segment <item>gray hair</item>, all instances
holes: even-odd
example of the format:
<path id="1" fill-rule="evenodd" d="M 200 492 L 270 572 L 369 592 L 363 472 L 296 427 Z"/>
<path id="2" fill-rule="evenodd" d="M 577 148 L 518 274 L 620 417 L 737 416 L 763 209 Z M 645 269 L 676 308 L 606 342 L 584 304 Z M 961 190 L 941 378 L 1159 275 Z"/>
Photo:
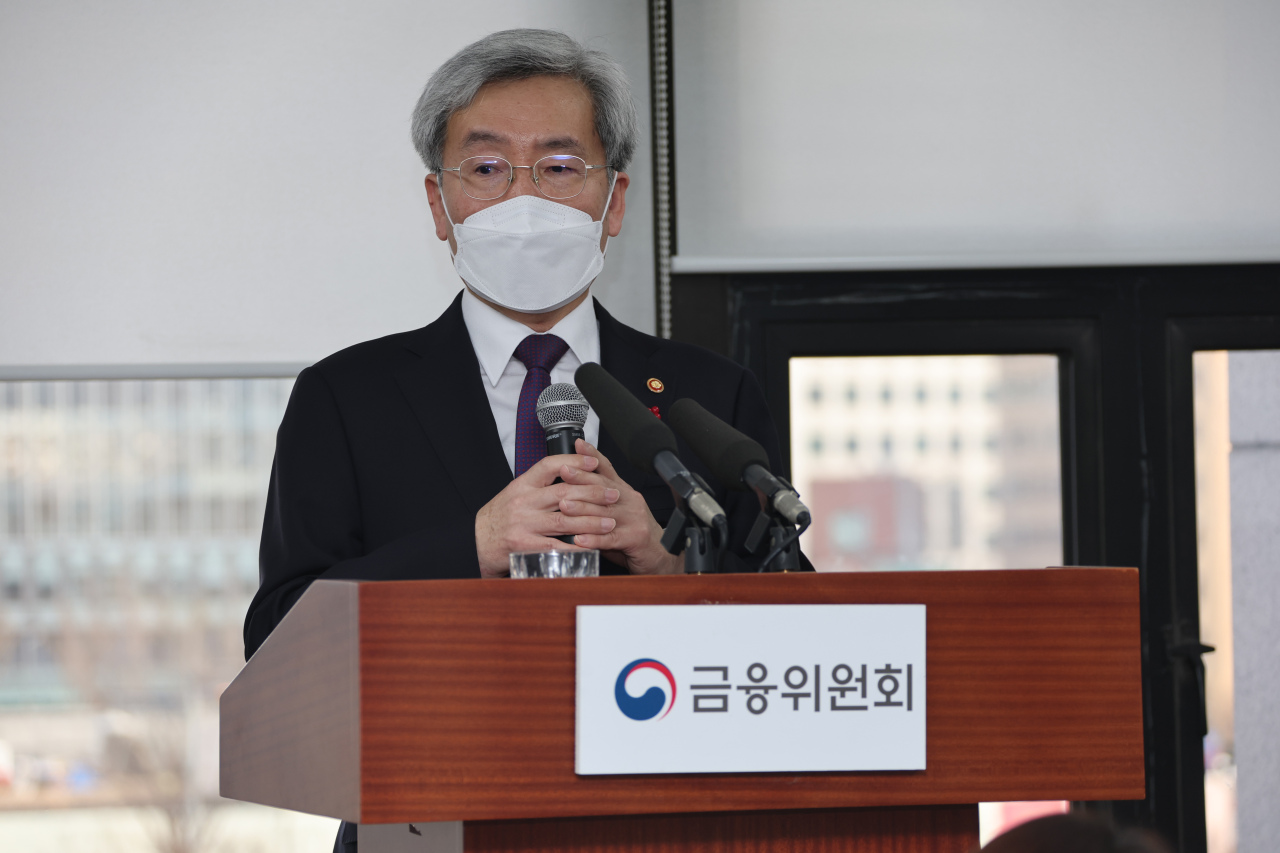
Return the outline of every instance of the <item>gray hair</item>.
<path id="1" fill-rule="evenodd" d="M 591 96 L 596 131 L 605 150 L 606 164 L 614 170 L 625 170 L 634 154 L 638 135 L 637 112 L 626 77 L 620 65 L 604 52 L 586 49 L 564 33 L 549 30 L 514 29 L 494 33 L 464 48 L 440 66 L 430 78 L 413 112 L 411 135 L 415 147 L 429 171 L 436 172 L 443 168 L 443 152 L 449 118 L 472 103 L 479 90 L 488 83 L 549 75 L 564 75 L 581 83 Z"/>

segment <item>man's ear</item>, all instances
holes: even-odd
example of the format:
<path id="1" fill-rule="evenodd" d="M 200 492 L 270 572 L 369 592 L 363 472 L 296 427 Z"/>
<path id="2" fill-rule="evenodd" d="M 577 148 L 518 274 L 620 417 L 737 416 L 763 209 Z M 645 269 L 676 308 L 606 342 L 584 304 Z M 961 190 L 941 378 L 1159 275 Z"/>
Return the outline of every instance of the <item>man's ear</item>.
<path id="1" fill-rule="evenodd" d="M 629 185 L 629 176 L 624 172 L 618 172 L 616 176 L 613 190 L 608 209 L 605 215 L 604 230 L 609 237 L 617 237 L 620 233 L 625 212 L 625 199 L 626 191 Z"/>
<path id="2" fill-rule="evenodd" d="M 435 226 L 435 232 L 440 241 L 449 241 L 452 247 L 452 230 L 442 202 L 438 175 L 433 173 L 427 175 L 424 183 Z"/>

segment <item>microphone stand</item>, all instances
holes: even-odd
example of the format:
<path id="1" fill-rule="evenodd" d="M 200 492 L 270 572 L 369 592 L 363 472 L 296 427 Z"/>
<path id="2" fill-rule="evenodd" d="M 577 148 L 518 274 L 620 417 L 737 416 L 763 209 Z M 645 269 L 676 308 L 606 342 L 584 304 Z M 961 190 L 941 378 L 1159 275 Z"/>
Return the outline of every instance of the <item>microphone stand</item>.
<path id="1" fill-rule="evenodd" d="M 722 558 L 725 538 L 721 532 L 706 525 L 684 507 L 678 505 L 663 533 L 661 544 L 671 555 L 685 554 L 685 574 L 717 573 Z"/>
<path id="2" fill-rule="evenodd" d="M 661 541 L 663 548 L 675 556 L 685 553 L 685 574 L 718 573 L 728 538 L 727 523 L 723 515 L 715 516 L 715 525 L 709 525 L 702 521 L 691 506 L 691 501 L 699 501 L 699 495 L 709 495 L 711 490 L 699 476 L 682 470 L 664 471 L 666 456 L 675 457 L 670 454 L 659 454 L 654 461 L 655 470 L 668 482 L 675 500 L 676 507 L 664 531 Z"/>
<path id="3" fill-rule="evenodd" d="M 800 570 L 798 539 L 813 522 L 808 510 L 801 514 L 799 524 L 793 524 L 780 512 L 773 508 L 768 495 L 756 488 L 762 508 L 745 543 L 745 549 L 752 554 L 756 554 L 767 534 L 770 550 L 761 563 L 758 571 L 792 572 Z M 777 479 L 794 492 L 791 484 L 782 478 Z M 769 566 L 776 561 L 776 567 L 770 570 Z"/>

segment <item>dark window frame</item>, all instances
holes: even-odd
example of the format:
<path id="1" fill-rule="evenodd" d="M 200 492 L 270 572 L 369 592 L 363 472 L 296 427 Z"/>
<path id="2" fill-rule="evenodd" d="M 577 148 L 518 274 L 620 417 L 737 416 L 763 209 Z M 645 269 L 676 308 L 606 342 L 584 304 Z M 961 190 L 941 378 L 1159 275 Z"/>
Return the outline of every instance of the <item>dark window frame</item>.
<path id="1" fill-rule="evenodd" d="M 788 361 L 791 356 L 1050 353 L 1059 356 L 1064 562 L 1083 565 L 1131 565 L 1140 568 L 1147 799 L 1090 805 L 1121 820 L 1153 826 L 1186 853 L 1205 851 L 1202 744 L 1204 716 L 1197 580 L 1192 359 L 1195 350 L 1280 349 L 1280 263 L 1124 267 L 676 275 L 673 279 L 673 337 L 709 346 L 751 368 L 759 378 L 778 423 L 784 456 L 789 460 Z"/>

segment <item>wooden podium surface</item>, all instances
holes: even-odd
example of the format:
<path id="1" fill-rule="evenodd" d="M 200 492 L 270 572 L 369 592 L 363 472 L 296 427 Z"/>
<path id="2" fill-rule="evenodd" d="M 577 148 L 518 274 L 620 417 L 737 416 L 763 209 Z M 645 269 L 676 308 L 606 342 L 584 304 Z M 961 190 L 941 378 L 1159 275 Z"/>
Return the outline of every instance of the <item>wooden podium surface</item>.
<path id="1" fill-rule="evenodd" d="M 571 580 L 366 582 L 315 582 L 221 697 L 223 796 L 366 823 L 538 818 L 914 806 L 1036 799 L 1138 799 L 1144 792 L 1138 581 L 1136 570 L 1092 568 L 961 572 L 628 577 Z M 575 606 L 589 604 L 759 604 L 906 603 L 927 605 L 927 769 L 919 772 L 577 776 L 574 772 Z"/>

